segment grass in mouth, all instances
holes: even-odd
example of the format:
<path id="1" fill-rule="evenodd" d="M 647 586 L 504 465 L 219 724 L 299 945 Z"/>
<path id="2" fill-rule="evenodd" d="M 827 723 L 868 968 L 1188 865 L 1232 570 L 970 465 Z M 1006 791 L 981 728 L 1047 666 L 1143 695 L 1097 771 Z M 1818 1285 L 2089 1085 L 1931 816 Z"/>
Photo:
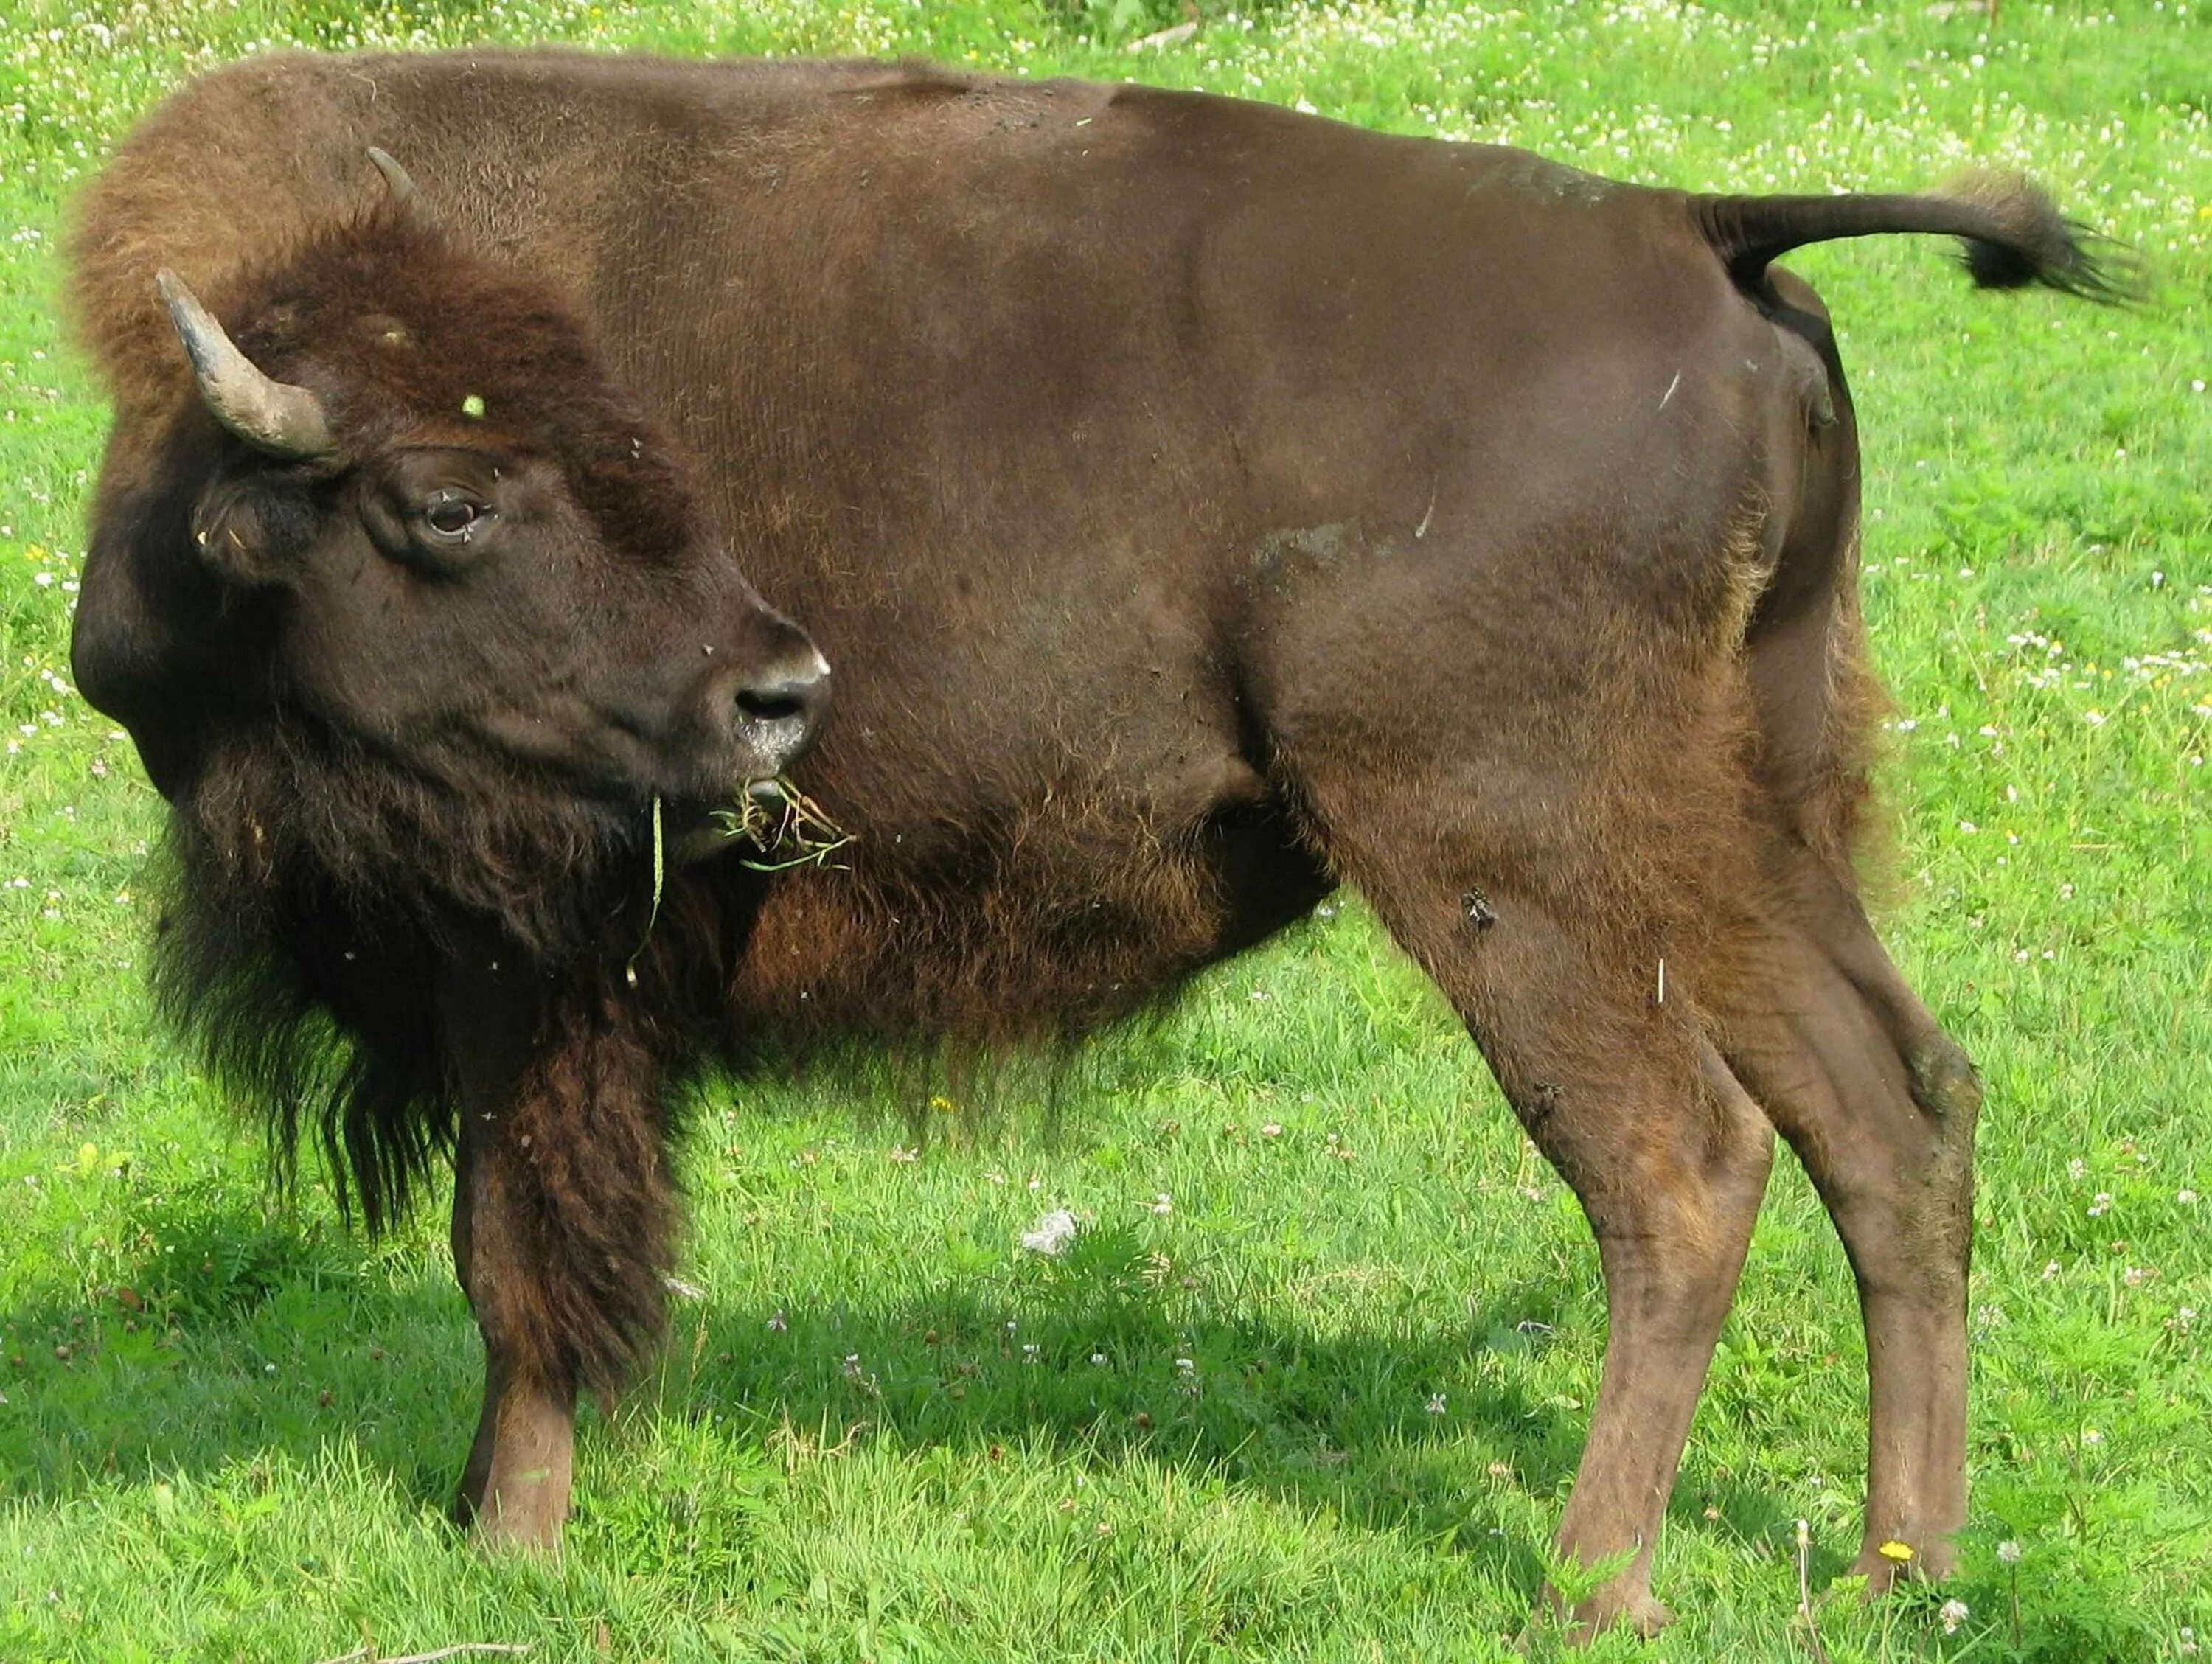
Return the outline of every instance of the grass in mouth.
<path id="1" fill-rule="evenodd" d="M 836 865 L 828 858 L 857 841 L 855 837 L 837 825 L 817 803 L 781 776 L 747 783 L 739 807 L 717 811 L 711 819 L 724 834 L 749 841 L 758 857 L 741 859 L 741 865 L 756 871 L 774 872 L 804 865 Z"/>
<path id="2" fill-rule="evenodd" d="M 758 858 L 741 858 L 740 865 L 757 871 L 775 872 L 805 865 L 832 865 L 828 858 L 856 840 L 835 823 L 817 803 L 781 776 L 747 782 L 739 806 L 714 812 L 709 821 L 723 835 L 750 843 Z M 636 964 L 649 943 L 665 888 L 666 852 L 663 799 L 656 793 L 651 803 L 652 849 L 652 890 L 646 927 L 624 970 L 629 986 L 636 987 Z"/>

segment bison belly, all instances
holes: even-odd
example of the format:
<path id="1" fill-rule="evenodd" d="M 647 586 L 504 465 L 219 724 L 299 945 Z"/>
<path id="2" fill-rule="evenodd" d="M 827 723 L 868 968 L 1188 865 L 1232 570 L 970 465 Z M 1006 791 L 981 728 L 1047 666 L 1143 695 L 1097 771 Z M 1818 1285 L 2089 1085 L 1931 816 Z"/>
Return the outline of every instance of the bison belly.
<path id="1" fill-rule="evenodd" d="M 1192 795 L 1177 804 L 1117 799 L 1090 786 L 1049 793 L 977 832 L 918 824 L 857 845 L 849 866 L 795 871 L 769 890 L 731 979 L 731 1013 L 739 1042 L 803 1053 L 855 1033 L 873 1039 L 941 1038 L 985 1046 L 1066 1039 L 1171 997 L 1198 970 L 1263 939 L 1307 914 L 1333 885 L 1285 805 L 1243 763 L 1224 758 L 1179 781 Z"/>

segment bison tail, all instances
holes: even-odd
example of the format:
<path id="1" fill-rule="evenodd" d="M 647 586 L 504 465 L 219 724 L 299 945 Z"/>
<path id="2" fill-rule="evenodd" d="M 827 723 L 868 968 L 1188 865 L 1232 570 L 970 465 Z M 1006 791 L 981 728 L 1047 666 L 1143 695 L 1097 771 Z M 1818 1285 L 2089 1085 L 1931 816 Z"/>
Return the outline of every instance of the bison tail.
<path id="1" fill-rule="evenodd" d="M 1963 263 L 1978 288 L 2015 288 L 2036 284 L 2106 304 L 2140 302 L 2148 293 L 2144 270 L 2135 252 L 2064 217 L 2045 190 L 2018 174 L 1978 172 L 1962 176 L 1939 192 L 1923 195 L 1706 196 L 1689 199 L 1699 229 L 1741 288 L 1760 288 L 1768 264 L 1796 247 L 1837 239 L 1897 234 L 1928 234 L 1958 237 L 1963 243 Z"/>

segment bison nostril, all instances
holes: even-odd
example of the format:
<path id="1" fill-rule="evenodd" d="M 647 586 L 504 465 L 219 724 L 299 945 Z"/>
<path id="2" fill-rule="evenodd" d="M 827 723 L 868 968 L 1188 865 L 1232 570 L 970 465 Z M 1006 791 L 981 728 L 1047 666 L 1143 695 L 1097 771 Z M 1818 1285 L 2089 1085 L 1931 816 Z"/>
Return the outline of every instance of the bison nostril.
<path id="1" fill-rule="evenodd" d="M 737 694 L 735 701 L 739 711 L 752 720 L 768 722 L 805 717 L 808 713 L 808 703 L 799 693 L 783 687 L 770 689 L 744 689 Z"/>

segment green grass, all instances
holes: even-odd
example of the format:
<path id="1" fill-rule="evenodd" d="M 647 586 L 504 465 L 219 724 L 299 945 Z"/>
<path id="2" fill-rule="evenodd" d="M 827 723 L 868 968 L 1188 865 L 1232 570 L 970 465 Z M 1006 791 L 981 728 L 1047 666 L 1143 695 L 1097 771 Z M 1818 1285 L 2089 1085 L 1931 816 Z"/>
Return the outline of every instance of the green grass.
<path id="1" fill-rule="evenodd" d="M 707 1095 L 689 1151 L 696 1224 L 666 1366 L 582 1440 L 579 1516 L 557 1563 L 483 1560 L 441 1520 L 473 1412 L 478 1359 L 434 1218 L 375 1248 L 339 1231 L 325 1192 L 271 1203 L 254 1149 L 147 1015 L 136 884 L 159 814 L 127 745 L 67 687 L 66 621 L 104 414 L 57 332 L 54 246 L 64 198 L 135 114 L 189 70 L 263 47 L 556 38 L 703 52 L 914 52 L 1010 70 L 1125 75 L 1254 94 L 1396 130 L 1513 140 L 1625 177 L 1707 187 L 1915 186 L 1978 160 L 2025 166 L 2154 260 L 2161 304 L 2111 314 L 2040 295 L 1978 298 L 1926 244 L 1856 245 L 1802 258 L 1838 319 L 1868 438 L 1868 601 L 1899 712 L 1890 780 L 1900 835 L 1888 939 L 1987 1074 L 1975 1294 L 1974 1509 L 1952 1635 L 1928 1593 L 1867 1608 L 1828 1585 L 1854 1546 L 1863 1472 L 1863 1345 L 1842 1254 L 1795 1167 L 1778 1171 L 1686 1461 L 1657 1573 L 1684 1622 L 1650 1648 L 1609 1637 L 1596 1658 L 1801 1659 L 1793 1529 L 1809 1518 L 1820 1631 L 1831 1658 L 2166 1660 L 2212 1632 L 2212 40 L 2202 3 L 1894 9 L 1794 0 L 1528 0 L 1516 8 L 1206 7 L 1194 42 L 1133 59 L 1122 45 L 1175 15 L 1146 3 L 585 5 L 141 1 L 96 23 L 56 0 L 0 0 L 0 1659 L 314 1660 L 371 1643 L 388 1654 L 471 1640 L 531 1643 L 532 1659 L 1498 1658 L 1522 1629 L 1582 1437 L 1604 1335 L 1595 1260 L 1571 1199 L 1522 1139 L 1455 1023 L 1355 904 L 1207 981 L 1170 1023 L 1101 1043 L 1060 1084 L 1018 1072 L 929 1136 L 824 1083 Z M 1016 1234 L 1058 1203 L 1093 1221 L 1065 1264 L 1020 1254 Z"/>

